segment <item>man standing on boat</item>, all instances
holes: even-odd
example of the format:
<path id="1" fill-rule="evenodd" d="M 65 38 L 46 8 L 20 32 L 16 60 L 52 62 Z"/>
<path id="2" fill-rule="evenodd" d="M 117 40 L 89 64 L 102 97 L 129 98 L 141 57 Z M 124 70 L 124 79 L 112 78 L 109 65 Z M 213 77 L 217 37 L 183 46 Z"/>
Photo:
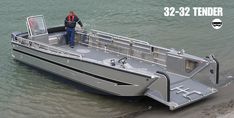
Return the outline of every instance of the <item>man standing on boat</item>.
<path id="1" fill-rule="evenodd" d="M 83 25 L 82 23 L 78 17 L 75 13 L 74 11 L 70 11 L 68 14 L 68 15 L 65 19 L 64 25 L 65 23 L 65 28 L 67 32 L 66 44 L 67 44 L 69 43 L 71 48 L 75 47 L 74 46 L 74 43 L 75 33 L 76 21 L 81 27 L 82 29 Z"/>

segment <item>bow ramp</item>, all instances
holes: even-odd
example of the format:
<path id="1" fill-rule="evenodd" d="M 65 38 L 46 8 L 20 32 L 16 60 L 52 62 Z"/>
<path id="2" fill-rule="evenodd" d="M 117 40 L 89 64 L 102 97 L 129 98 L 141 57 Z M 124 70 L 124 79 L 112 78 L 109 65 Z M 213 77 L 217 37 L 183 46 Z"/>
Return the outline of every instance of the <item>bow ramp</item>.
<path id="1" fill-rule="evenodd" d="M 197 101 L 206 97 L 217 92 L 217 90 L 204 84 L 194 80 L 197 80 L 195 79 L 188 79 L 188 78 L 178 81 L 175 82 L 172 77 L 171 80 L 168 75 L 162 72 L 158 72 L 158 73 L 160 77 L 156 80 L 149 86 L 148 87 L 146 93 L 145 91 L 145 96 L 147 96 L 160 102 L 168 106 L 169 106 L 170 110 L 174 110 L 179 108 Z"/>

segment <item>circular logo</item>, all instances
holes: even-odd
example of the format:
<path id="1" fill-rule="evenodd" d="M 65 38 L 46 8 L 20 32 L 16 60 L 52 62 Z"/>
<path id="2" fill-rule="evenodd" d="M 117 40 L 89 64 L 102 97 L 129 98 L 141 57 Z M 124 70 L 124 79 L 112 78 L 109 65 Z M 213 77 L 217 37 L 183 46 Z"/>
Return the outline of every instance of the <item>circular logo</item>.
<path id="1" fill-rule="evenodd" d="M 221 20 L 219 19 L 213 19 L 212 23 L 211 24 L 214 29 L 220 29 L 221 28 L 223 24 Z"/>

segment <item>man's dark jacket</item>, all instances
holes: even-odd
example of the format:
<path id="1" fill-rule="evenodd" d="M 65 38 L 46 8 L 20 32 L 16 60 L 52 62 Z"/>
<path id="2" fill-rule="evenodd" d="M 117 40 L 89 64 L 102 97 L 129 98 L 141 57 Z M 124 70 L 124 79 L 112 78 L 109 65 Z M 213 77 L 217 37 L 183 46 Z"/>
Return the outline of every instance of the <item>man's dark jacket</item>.
<path id="1" fill-rule="evenodd" d="M 77 16 L 72 17 L 74 16 L 67 16 L 65 19 L 64 23 L 65 27 L 71 28 L 75 28 L 76 26 L 76 22 L 78 22 L 78 23 L 82 28 L 83 26 L 83 24 L 82 23 Z M 70 18 L 69 19 L 69 17 L 70 17 Z"/>

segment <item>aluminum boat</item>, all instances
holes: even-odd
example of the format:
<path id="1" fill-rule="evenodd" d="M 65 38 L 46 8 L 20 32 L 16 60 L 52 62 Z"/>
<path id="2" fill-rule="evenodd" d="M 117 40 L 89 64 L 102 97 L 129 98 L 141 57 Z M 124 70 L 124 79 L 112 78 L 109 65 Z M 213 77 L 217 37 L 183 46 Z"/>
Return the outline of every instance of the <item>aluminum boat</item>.
<path id="1" fill-rule="evenodd" d="M 66 34 L 65 27 L 63 26 L 47 28 L 44 18 L 42 15 L 28 17 L 26 22 L 27 32 L 14 32 L 11 34 L 12 56 L 14 59 L 29 65 L 58 75 L 105 93 L 118 96 L 146 96 L 151 98 L 168 106 L 172 110 L 176 109 L 202 99 L 217 92 L 217 90 L 212 85 L 219 83 L 219 64 L 213 55 L 202 58 L 187 53 L 183 50 L 179 50 L 165 48 L 158 46 L 152 45 L 144 41 L 117 35 L 97 30 L 91 30 L 87 31 L 82 29 L 77 28 L 75 32 L 75 48 L 70 48 L 66 43 Z M 204 82 L 205 80 L 210 80 L 211 85 Z"/>

